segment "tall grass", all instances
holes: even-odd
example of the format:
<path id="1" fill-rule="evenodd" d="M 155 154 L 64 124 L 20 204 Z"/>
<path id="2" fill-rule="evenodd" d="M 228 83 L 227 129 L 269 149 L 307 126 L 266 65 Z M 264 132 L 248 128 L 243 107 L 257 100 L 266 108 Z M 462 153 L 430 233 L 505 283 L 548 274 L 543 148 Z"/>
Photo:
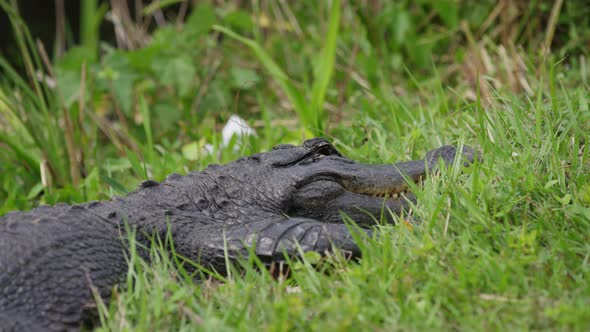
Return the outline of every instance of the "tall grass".
<path id="1" fill-rule="evenodd" d="M 63 185 L 79 179 L 79 170 L 76 166 L 76 144 L 72 126 L 74 122 L 69 111 L 61 108 L 56 93 L 45 84 L 44 78 L 49 76 L 42 63 L 41 56 L 34 41 L 27 28 L 15 8 L 7 2 L 2 0 L 0 6 L 7 14 L 15 34 L 15 39 L 22 55 L 27 76 L 24 80 L 4 59 L 0 59 L 0 68 L 5 73 L 2 96 L 3 102 L 0 115 L 5 119 L 10 130 L 3 133 L 2 138 L 17 155 L 28 155 L 22 160 L 26 163 L 26 168 L 31 179 L 35 182 L 43 182 L 44 189 L 51 190 L 54 184 Z M 64 121 L 70 125 L 64 130 L 59 121 Z M 46 174 L 45 178 L 41 179 L 41 174 Z"/>
<path id="2" fill-rule="evenodd" d="M 108 8 L 106 3 L 99 4 L 98 0 L 85 0 L 80 3 L 81 6 L 80 11 L 80 25 L 81 45 L 86 48 L 89 49 L 91 54 L 96 57 L 98 56 L 98 52 L 100 37 L 100 25 L 103 20 Z"/>
<path id="3" fill-rule="evenodd" d="M 341 11 L 340 0 L 333 0 L 331 6 L 326 35 L 320 56 L 316 59 L 311 59 L 314 64 L 314 77 L 311 85 L 299 82 L 295 84 L 284 70 L 277 64 L 263 47 L 256 41 L 239 35 L 225 27 L 216 24 L 213 28 L 238 41 L 249 47 L 254 53 L 260 63 L 264 66 L 268 73 L 279 85 L 288 98 L 299 117 L 302 125 L 314 135 L 322 135 L 327 119 L 324 104 L 327 90 L 330 84 L 335 62 Z"/>

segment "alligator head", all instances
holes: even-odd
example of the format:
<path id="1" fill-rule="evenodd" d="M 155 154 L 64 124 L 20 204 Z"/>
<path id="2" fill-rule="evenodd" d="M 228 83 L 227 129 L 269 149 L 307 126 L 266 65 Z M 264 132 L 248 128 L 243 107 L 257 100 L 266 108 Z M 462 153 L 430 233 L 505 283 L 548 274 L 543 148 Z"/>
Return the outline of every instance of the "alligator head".
<path id="1" fill-rule="evenodd" d="M 313 219 L 326 223 L 341 223 L 342 212 L 361 225 L 371 225 L 382 215 L 389 219 L 394 214 L 401 214 L 416 198 L 408 189 L 408 181 L 419 182 L 437 167 L 439 159 L 446 165 L 451 164 L 457 156 L 457 149 L 452 146 L 446 146 L 430 151 L 424 159 L 393 164 L 374 165 L 359 163 L 345 157 L 331 144 L 326 139 L 316 138 L 304 142 L 301 146 L 287 145 L 280 145 L 267 152 L 256 154 L 221 167 L 217 166 L 204 171 L 215 183 L 218 193 L 211 195 L 218 197 L 224 193 L 230 193 L 223 207 L 214 207 L 235 212 L 242 211 L 241 215 L 234 215 L 235 221 L 248 222 L 250 213 L 260 219 L 261 210 L 275 214 L 279 213 L 291 218 L 300 217 Z M 473 162 L 474 153 L 471 148 L 465 147 L 461 153 L 466 163 Z M 223 180 L 217 180 L 221 174 L 230 176 L 222 176 Z M 257 210 L 252 213 L 249 209 Z"/>
<path id="2" fill-rule="evenodd" d="M 168 217 L 171 221 L 173 237 L 190 250 L 184 254 L 203 263 L 202 257 L 208 258 L 205 264 L 223 268 L 227 248 L 230 258 L 248 255 L 248 248 L 254 247 L 256 254 L 267 263 L 283 260 L 284 254 L 297 255 L 298 247 L 305 251 L 325 252 L 335 247 L 357 256 L 362 255 L 342 219 L 343 212 L 361 226 L 374 225 L 383 215 L 385 220 L 392 221 L 394 215 L 402 213 L 416 198 L 408 190 L 408 181 L 419 182 L 440 165 L 450 165 L 457 158 L 463 158 L 465 165 L 474 161 L 474 151 L 466 146 L 459 154 L 455 147 L 444 146 L 429 152 L 424 159 L 393 164 L 373 165 L 359 163 L 345 157 L 325 139 L 315 138 L 304 142 L 301 146 L 279 145 L 270 151 L 243 158 L 223 166 L 216 165 L 199 172 L 191 173 L 185 177 L 177 176 L 170 177 L 162 183 L 166 186 L 151 187 L 144 197 L 150 197 L 154 203 L 162 205 L 165 200 L 185 211 L 168 210 Z M 175 195 L 167 186 L 183 193 L 186 198 Z M 139 206 L 138 214 L 145 210 L 145 203 Z M 198 211 L 187 211 L 186 208 L 193 209 L 195 204 Z"/>

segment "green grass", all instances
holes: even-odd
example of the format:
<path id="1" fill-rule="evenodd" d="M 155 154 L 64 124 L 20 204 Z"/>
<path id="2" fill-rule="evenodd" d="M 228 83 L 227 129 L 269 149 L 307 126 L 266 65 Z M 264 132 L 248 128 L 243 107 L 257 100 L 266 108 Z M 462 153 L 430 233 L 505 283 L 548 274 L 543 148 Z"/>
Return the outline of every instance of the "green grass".
<path id="1" fill-rule="evenodd" d="M 383 6 L 379 10 L 332 1 L 333 7 L 319 4 L 277 5 L 253 1 L 250 7 L 214 7 L 203 3 L 186 18 L 183 29 L 159 27 L 148 45 L 129 51 L 103 48 L 100 58 L 84 64 L 88 51 L 96 48 L 94 17 L 101 17 L 104 8 L 93 14 L 88 6 L 85 45 L 70 50 L 64 57 L 50 60 L 52 74 L 18 16 L 4 0 L 0 2 L 16 25 L 28 77 L 22 77 L 5 61 L 1 61 L 0 96 L 0 213 L 58 202 L 78 202 L 124 194 L 148 177 L 159 181 L 172 172 L 183 173 L 267 149 L 278 143 L 297 143 L 315 133 L 328 137 L 347 156 L 365 163 L 389 163 L 422 157 L 427 151 L 444 144 L 465 144 L 478 148 L 484 160 L 462 171 L 458 166 L 429 178 L 417 191 L 418 203 L 413 210 L 417 225 L 379 225 L 378 237 L 361 241 L 364 257 L 360 262 L 347 262 L 338 256 L 318 261 L 315 256 L 294 264 L 290 278 L 274 280 L 266 270 L 257 269 L 253 258 L 229 276 L 196 283 L 161 249 L 154 248 L 150 266 L 133 256 L 126 284 L 118 288 L 110 305 L 101 309 L 102 330 L 382 330 L 590 330 L 590 184 L 588 54 L 581 45 L 590 32 L 581 21 L 577 2 L 564 3 L 550 54 L 538 54 L 552 5 L 520 7 L 514 16 L 533 18 L 528 26 L 497 21 L 485 29 L 480 26 L 494 6 L 450 2 L 446 5 L 375 2 Z M 240 148 L 220 146 L 220 126 L 235 112 L 254 124 L 259 135 L 246 140 Z M 57 91 L 29 78 L 38 69 L 58 80 Z M 484 73 L 476 76 L 464 64 L 487 59 L 494 65 L 479 64 Z M 513 40 L 492 33 L 496 31 L 519 31 Z M 216 153 L 203 153 L 205 143 L 216 145 Z M 512 52 L 510 42 L 520 43 L 522 50 Z M 153 13 L 159 9 L 148 7 L 144 12 Z"/>
<path id="2" fill-rule="evenodd" d="M 584 145 L 588 130 L 587 91 L 560 89 L 555 98 L 539 105 L 544 109 L 540 132 L 533 120 L 538 110 L 533 102 L 507 96 L 501 104 L 480 110 L 476 104 L 453 116 L 434 116 L 426 105 L 414 115 L 418 118 L 434 120 L 410 126 L 398 135 L 392 133 L 391 123 L 367 120 L 372 127 L 366 147 L 351 147 L 352 142 L 340 139 L 335 142 L 352 157 L 368 162 L 388 162 L 407 159 L 443 142 L 464 142 L 479 146 L 485 161 L 461 172 L 455 168 L 428 179 L 418 193 L 419 202 L 414 211 L 419 224 L 410 229 L 405 225 L 380 227 L 380 237 L 362 244 L 364 257 L 359 263 L 347 263 L 337 257 L 323 262 L 318 270 L 299 262 L 288 280 L 273 280 L 267 272 L 246 267 L 242 275 L 235 274 L 223 283 L 212 281 L 195 285 L 183 278 L 165 257 L 160 256 L 155 268 L 138 263 L 131 272 L 134 280 L 127 291 L 116 296 L 116 305 L 111 306 L 105 330 L 137 329 L 142 330 L 189 330 L 193 328 L 231 330 L 360 330 L 373 329 L 396 330 L 588 330 L 590 311 L 587 305 L 590 295 L 587 281 L 590 276 L 590 155 Z M 345 128 L 342 135 L 354 136 L 354 129 Z M 382 118 L 392 115 L 383 111 Z M 412 141 L 413 132 L 420 136 Z M 412 147 L 411 157 L 406 153 Z"/>

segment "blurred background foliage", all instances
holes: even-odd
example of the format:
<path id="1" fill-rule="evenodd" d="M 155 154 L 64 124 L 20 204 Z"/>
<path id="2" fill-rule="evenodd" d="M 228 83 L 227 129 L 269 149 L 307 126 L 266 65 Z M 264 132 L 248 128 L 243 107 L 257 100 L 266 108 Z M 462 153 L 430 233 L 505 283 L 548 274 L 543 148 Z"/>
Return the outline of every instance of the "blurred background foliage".
<path id="1" fill-rule="evenodd" d="M 135 176 L 160 178 L 181 166 L 223 161 L 242 153 L 268 148 L 278 141 L 295 142 L 313 135 L 331 136 L 363 119 L 382 120 L 382 110 L 394 110 L 393 131 L 412 119 L 410 108 L 448 89 L 437 111 L 448 114 L 477 101 L 490 102 L 503 90 L 532 97 L 538 87 L 544 88 L 543 79 L 557 61 L 583 70 L 565 74 L 573 84 L 587 84 L 587 62 L 590 39 L 590 8 L 585 1 L 508 0 L 488 1 L 387 1 L 379 0 L 345 1 L 230 0 L 224 1 L 123 1 L 119 0 L 43 1 L 0 0 L 1 55 L 0 60 L 0 173 L 11 174 L 1 178 L 0 199 L 11 203 L 5 206 L 22 208 L 39 199 L 48 203 L 62 200 L 77 201 L 104 197 L 97 193 L 102 183 L 109 183 L 110 193 L 124 193 L 137 181 L 115 176 L 119 172 L 132 172 Z M 203 154 L 203 146 L 208 143 L 220 148 L 219 130 L 233 113 L 245 118 L 261 135 L 236 154 L 231 146 L 219 150 L 219 154 Z M 360 133 L 350 139 L 360 145 L 365 138 Z"/>

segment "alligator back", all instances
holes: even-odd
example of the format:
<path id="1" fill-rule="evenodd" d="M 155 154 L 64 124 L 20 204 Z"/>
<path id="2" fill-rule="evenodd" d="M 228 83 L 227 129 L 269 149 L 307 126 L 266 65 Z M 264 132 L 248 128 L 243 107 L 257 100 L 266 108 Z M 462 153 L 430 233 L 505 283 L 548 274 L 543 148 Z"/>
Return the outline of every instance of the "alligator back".
<path id="1" fill-rule="evenodd" d="M 124 243 L 117 225 L 94 214 L 85 206 L 58 205 L 53 207 L 44 206 L 27 212 L 12 212 L 0 218 L 0 331 L 21 330 L 67 330 L 79 328 L 86 312 L 94 312 L 95 302 L 95 293 L 105 299 L 109 298 L 111 286 L 123 279 L 127 271 Z M 42 323 L 31 321 L 32 316 Z"/>

